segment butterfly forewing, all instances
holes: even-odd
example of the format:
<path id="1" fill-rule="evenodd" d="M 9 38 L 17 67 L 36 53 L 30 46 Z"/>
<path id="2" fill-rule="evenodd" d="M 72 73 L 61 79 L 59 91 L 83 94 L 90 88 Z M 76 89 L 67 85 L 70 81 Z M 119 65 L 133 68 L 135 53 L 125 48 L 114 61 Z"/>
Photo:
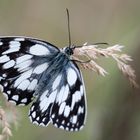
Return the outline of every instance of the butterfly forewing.
<path id="1" fill-rule="evenodd" d="M 9 101 L 13 102 L 18 105 L 19 104 L 25 105 L 31 102 L 34 92 L 38 85 L 40 79 L 45 70 L 49 67 L 49 62 L 52 58 L 54 54 L 55 56 L 59 51 L 57 48 L 50 44 L 44 41 L 40 41 L 40 40 L 22 37 L 2 37 L 4 38 L 0 38 L 0 82 L 2 91 Z M 46 62 L 46 60 L 47 56 L 48 58 Z"/>

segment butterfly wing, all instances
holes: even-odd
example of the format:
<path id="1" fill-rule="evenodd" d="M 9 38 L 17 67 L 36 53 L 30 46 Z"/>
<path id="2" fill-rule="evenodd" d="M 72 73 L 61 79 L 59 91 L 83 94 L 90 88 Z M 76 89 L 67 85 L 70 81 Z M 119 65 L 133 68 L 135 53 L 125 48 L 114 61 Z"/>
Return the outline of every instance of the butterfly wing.
<path id="1" fill-rule="evenodd" d="M 66 85 L 65 83 L 64 83 L 56 97 L 56 99 L 53 105 L 51 113 L 51 117 L 53 125 L 59 128 L 64 129 L 70 131 L 77 131 L 83 128 L 84 124 L 85 124 L 86 114 L 86 102 L 85 89 L 83 79 L 81 73 L 76 64 L 71 62 L 66 68 L 66 77 L 65 81 L 67 81 Z"/>
<path id="2" fill-rule="evenodd" d="M 49 62 L 59 51 L 59 49 L 47 42 L 36 39 L 24 37 L 3 37 L 1 38 L 0 39 L 0 80 L 1 90 L 9 101 L 13 102 L 17 105 L 26 105 L 30 103 L 32 99 L 34 93 L 37 87 L 41 77 L 44 72 L 49 66 Z"/>
<path id="3" fill-rule="evenodd" d="M 86 101 L 84 85 L 82 77 L 80 72 L 77 66 L 74 62 L 70 61 L 60 70 L 57 70 L 60 72 L 52 76 L 56 78 L 52 80 L 51 79 L 48 81 L 52 81 L 48 88 L 44 92 L 33 104 L 30 110 L 29 114 L 30 120 L 34 123 L 38 125 L 46 126 L 50 123 L 49 122 L 53 123 L 53 125 L 59 128 L 64 129 L 68 131 L 76 131 L 80 130 L 83 126 L 85 122 L 86 112 Z"/>

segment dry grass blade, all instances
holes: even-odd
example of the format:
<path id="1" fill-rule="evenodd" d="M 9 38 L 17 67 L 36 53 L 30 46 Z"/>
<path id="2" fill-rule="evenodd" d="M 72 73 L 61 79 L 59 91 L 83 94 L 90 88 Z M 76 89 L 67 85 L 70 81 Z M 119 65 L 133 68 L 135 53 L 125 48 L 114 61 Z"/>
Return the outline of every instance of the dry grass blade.
<path id="1" fill-rule="evenodd" d="M 127 77 L 130 82 L 132 86 L 137 88 L 138 86 L 138 84 L 136 82 L 136 77 L 134 69 L 129 65 L 127 64 L 129 61 L 133 61 L 131 57 L 129 55 L 125 54 L 121 54 L 121 50 L 124 46 L 119 45 L 115 45 L 110 47 L 105 48 L 105 49 L 97 47 L 99 46 L 97 45 L 90 45 L 84 44 L 84 45 L 79 48 L 79 47 L 74 49 L 74 54 L 77 59 L 78 59 L 77 56 L 85 56 L 91 60 L 89 63 L 82 63 L 82 65 L 83 67 L 94 71 L 103 76 L 108 73 L 105 70 L 95 62 L 95 59 L 97 59 L 102 56 L 102 57 L 106 57 L 106 58 L 110 57 L 114 59 L 117 63 L 119 70 Z"/>
<path id="2" fill-rule="evenodd" d="M 0 136 L 0 140 L 8 140 L 10 136 L 11 138 L 12 134 L 11 124 L 15 124 L 17 127 L 17 122 L 18 118 L 17 120 L 18 116 L 17 111 L 15 107 L 14 105 L 13 107 L 13 105 L 9 103 L 5 100 L 5 103 L 3 107 L 0 106 L 0 125 L 2 130 Z"/>
<path id="3" fill-rule="evenodd" d="M 89 69 L 95 71 L 96 72 L 100 75 L 105 76 L 107 74 L 108 74 L 102 67 L 98 65 L 95 61 L 92 60 L 88 63 L 82 63 L 82 65 L 85 69 Z"/>
<path id="4" fill-rule="evenodd" d="M 2 127 L 2 133 L 0 135 L 0 140 L 3 140 L 8 139 L 11 135 L 12 137 L 12 131 L 11 133 L 10 125 L 6 117 L 6 114 L 3 108 L 0 107 L 0 116 Z"/>

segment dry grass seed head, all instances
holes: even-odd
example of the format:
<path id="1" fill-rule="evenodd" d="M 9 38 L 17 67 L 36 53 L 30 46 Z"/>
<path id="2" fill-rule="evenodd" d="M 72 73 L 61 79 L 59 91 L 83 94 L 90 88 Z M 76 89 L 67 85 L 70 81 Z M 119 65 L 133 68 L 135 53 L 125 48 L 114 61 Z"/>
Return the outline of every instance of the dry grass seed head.
<path id="1" fill-rule="evenodd" d="M 125 54 L 121 54 L 122 50 L 122 48 L 125 46 L 120 45 L 116 44 L 118 45 L 111 46 L 104 49 L 105 48 L 99 48 L 99 46 L 97 45 L 87 45 L 87 43 L 85 44 L 79 48 L 79 47 L 74 49 L 74 55 L 76 59 L 79 59 L 78 56 L 85 56 L 91 60 L 90 62 L 86 63 L 81 63 L 84 68 L 92 70 L 96 72 L 100 75 L 105 76 L 107 73 L 104 69 L 95 62 L 95 59 L 99 59 L 100 56 L 107 58 L 111 57 L 112 58 L 116 61 L 119 69 L 123 74 L 123 75 L 127 77 L 127 78 L 130 82 L 133 87 L 137 88 L 138 86 L 138 84 L 136 82 L 136 78 L 135 71 L 131 66 L 127 64 L 129 61 L 133 61 L 131 57 L 129 55 Z"/>

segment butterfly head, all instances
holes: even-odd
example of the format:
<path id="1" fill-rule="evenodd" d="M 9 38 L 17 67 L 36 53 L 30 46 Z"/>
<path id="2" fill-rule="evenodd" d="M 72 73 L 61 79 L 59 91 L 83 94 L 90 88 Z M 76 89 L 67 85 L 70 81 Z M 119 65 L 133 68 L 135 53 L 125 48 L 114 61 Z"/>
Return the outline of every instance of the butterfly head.
<path id="1" fill-rule="evenodd" d="M 71 47 L 67 47 L 63 48 L 63 52 L 69 56 L 74 54 L 73 53 L 74 47 L 72 45 Z"/>

